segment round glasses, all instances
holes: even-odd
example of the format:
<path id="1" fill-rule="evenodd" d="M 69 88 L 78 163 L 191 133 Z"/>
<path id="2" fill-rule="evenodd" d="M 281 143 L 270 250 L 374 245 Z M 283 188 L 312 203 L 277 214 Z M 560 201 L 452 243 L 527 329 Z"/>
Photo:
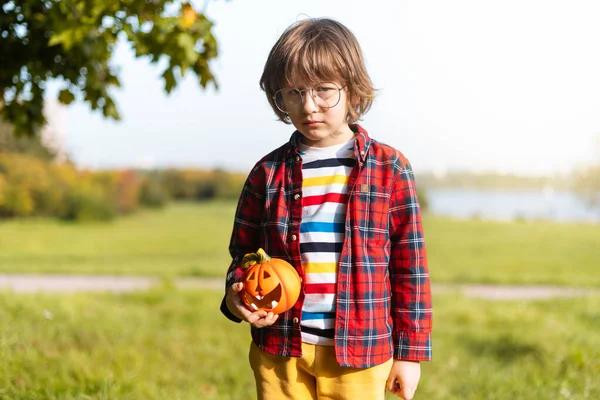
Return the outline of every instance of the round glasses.
<path id="1" fill-rule="evenodd" d="M 319 83 L 309 89 L 288 88 L 284 88 L 276 92 L 273 98 L 275 105 L 281 112 L 286 113 L 293 112 L 302 108 L 304 103 L 304 95 L 308 92 L 316 105 L 322 109 L 328 109 L 336 106 L 339 102 L 341 98 L 341 89 L 337 84 L 328 82 Z"/>

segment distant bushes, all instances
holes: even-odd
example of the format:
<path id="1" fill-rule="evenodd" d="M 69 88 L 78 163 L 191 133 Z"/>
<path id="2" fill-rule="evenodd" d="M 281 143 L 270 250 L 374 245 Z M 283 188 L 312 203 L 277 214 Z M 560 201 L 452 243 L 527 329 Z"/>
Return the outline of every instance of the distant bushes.
<path id="1" fill-rule="evenodd" d="M 59 163 L 41 159 L 31 155 L 0 152 L 0 218 L 30 217 L 35 216 L 55 217 L 64 220 L 78 221 L 89 220 L 111 220 L 118 216 L 135 212 L 142 207 L 157 208 L 163 207 L 170 201 L 199 201 L 213 199 L 237 199 L 246 178 L 245 174 L 233 173 L 221 170 L 179 169 L 151 170 L 106 170 L 98 171 L 80 170 L 69 162 Z M 422 210 L 427 210 L 427 197 L 419 188 L 418 194 Z"/>
<path id="2" fill-rule="evenodd" d="M 171 200 L 181 200 L 196 201 L 217 198 L 233 199 L 238 197 L 245 179 L 245 175 L 229 173 L 221 170 L 210 171 L 189 169 L 173 169 L 149 171 L 133 170 L 113 170 L 95 171 L 79 170 L 71 163 L 56 163 L 25 154 L 0 153 L 0 218 L 39 216 L 52 216 L 65 220 L 111 220 L 117 216 L 135 212 L 141 207 L 161 208 Z"/>

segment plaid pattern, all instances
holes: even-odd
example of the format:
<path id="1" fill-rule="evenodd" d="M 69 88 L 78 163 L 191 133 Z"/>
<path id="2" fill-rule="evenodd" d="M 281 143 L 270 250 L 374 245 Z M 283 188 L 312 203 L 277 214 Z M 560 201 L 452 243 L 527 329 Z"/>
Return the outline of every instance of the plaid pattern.
<path id="1" fill-rule="evenodd" d="M 365 368 L 380 364 L 392 357 L 407 360 L 431 360 L 431 345 L 432 305 L 428 271 L 420 212 L 412 170 L 408 161 L 398 150 L 369 138 L 367 132 L 357 124 L 351 127 L 357 133 L 354 147 L 357 163 L 350 176 L 345 234 L 338 271 L 335 332 L 335 348 L 337 361 L 343 366 Z M 303 278 L 299 240 L 302 211 L 302 184 L 301 157 L 298 152 L 299 132 L 294 132 L 289 142 L 267 155 L 254 166 L 247 179 L 238 204 L 229 250 L 233 261 L 227 272 L 226 289 L 241 278 L 242 272 L 240 265 L 242 256 L 261 247 L 271 256 L 284 259 L 291 263 Z M 263 351 L 282 356 L 301 356 L 301 339 L 300 320 L 304 297 L 303 290 L 297 304 L 279 317 L 273 326 L 251 330 L 253 340 Z M 223 301 L 221 310 L 228 318 L 240 322 L 228 310 Z"/>

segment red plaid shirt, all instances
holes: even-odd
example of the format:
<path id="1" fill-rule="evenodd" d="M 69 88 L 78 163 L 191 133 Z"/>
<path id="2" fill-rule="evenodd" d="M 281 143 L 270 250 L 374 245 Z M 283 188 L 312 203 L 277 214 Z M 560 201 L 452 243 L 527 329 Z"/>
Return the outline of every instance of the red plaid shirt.
<path id="1" fill-rule="evenodd" d="M 337 274 L 335 333 L 335 352 L 339 365 L 360 368 L 365 368 L 380 364 L 392 357 L 405 360 L 431 360 L 432 311 L 430 285 L 420 212 L 412 169 L 408 161 L 398 150 L 369 138 L 367 132 L 357 124 L 351 127 L 357 133 L 354 148 L 357 162 L 351 173 L 348 183 L 348 202 L 344 241 Z M 275 150 L 258 162 L 250 172 L 238 203 L 229 250 L 233 259 L 227 275 L 226 290 L 242 277 L 241 260 L 244 255 L 262 248 L 272 257 L 282 258 L 291 263 L 303 278 L 299 238 L 302 213 L 302 159 L 298 151 L 299 132 L 294 132 L 289 142 Z M 304 295 L 302 290 L 298 301 L 293 308 L 282 314 L 274 325 L 259 329 L 252 327 L 251 332 L 254 342 L 267 353 L 283 356 L 301 357 L 301 331 L 300 322 Z M 223 300 L 221 310 L 230 319 L 240 322 L 227 308 Z"/>

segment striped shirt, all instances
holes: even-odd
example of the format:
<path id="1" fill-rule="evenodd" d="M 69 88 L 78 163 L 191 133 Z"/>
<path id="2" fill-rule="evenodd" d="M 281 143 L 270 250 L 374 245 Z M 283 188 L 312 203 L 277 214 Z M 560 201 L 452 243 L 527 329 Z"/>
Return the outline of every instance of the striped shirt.
<path id="1" fill-rule="evenodd" d="M 305 275 L 305 298 L 302 310 L 301 328 L 302 332 L 302 341 L 313 344 L 334 346 L 335 310 L 335 294 L 337 267 L 344 238 L 344 226 L 347 205 L 348 179 L 353 167 L 356 163 L 353 150 L 353 140 L 339 145 L 321 148 L 309 147 L 299 142 L 299 152 L 303 159 L 302 170 L 303 179 L 302 188 L 303 205 L 300 232 L 300 248 L 302 264 Z"/>

